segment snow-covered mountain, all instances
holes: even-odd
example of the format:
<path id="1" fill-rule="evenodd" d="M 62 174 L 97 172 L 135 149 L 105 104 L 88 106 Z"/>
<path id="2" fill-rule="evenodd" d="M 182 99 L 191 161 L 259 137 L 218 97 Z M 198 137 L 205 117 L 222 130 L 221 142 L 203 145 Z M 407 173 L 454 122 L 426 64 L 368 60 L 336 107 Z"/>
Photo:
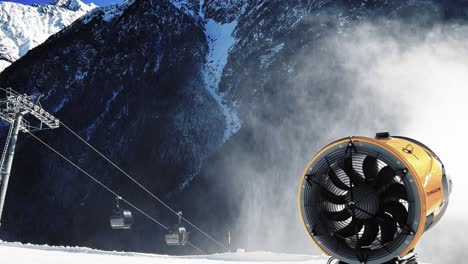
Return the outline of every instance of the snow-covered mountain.
<path id="1" fill-rule="evenodd" d="M 0 72 L 2 71 L 12 63 L 25 54 L 31 49 L 44 42 L 50 35 L 54 34 L 70 24 L 80 17 L 96 7 L 94 4 L 85 4 L 79 0 L 52 0 L 50 4 L 32 5 L 32 6 L 16 3 L 4 1 L 0 2 Z"/>

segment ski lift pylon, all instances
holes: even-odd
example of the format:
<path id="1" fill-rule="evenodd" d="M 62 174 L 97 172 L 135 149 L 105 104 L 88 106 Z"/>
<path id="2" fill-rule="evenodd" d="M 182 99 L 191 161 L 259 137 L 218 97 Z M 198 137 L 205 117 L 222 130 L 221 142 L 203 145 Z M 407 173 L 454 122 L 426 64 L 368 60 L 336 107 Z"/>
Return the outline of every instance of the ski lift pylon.
<path id="1" fill-rule="evenodd" d="M 116 207 L 110 218 L 110 225 L 112 229 L 130 229 L 133 223 L 133 217 L 131 211 L 121 208 L 119 202 L 122 198 L 120 196 L 116 198 Z"/>

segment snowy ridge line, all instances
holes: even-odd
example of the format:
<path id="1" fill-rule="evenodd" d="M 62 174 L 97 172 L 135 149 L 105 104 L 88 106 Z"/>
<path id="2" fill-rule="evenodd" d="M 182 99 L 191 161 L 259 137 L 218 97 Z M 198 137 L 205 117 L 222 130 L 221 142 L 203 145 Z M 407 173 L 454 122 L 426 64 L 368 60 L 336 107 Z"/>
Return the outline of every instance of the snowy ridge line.
<path id="1" fill-rule="evenodd" d="M 0 2 L 0 24 L 5 25 L 0 28 L 0 47 L 3 47 L 0 51 L 0 72 L 2 71 L 12 63 L 24 55 L 31 49 L 41 44 L 52 35 L 67 27 L 80 17 L 97 7 L 93 4 L 86 4 L 78 0 L 53 0 L 50 4 L 26 5 L 20 3 L 8 2 L 4 1 Z"/>
<path id="2" fill-rule="evenodd" d="M 112 4 L 105 6 L 93 9 L 93 10 L 80 18 L 80 20 L 83 24 L 87 24 L 92 20 L 95 18 L 99 18 L 104 21 L 106 22 L 110 22 L 116 18 L 121 16 L 125 10 L 135 2 L 135 0 L 124 0 L 122 3 Z"/>

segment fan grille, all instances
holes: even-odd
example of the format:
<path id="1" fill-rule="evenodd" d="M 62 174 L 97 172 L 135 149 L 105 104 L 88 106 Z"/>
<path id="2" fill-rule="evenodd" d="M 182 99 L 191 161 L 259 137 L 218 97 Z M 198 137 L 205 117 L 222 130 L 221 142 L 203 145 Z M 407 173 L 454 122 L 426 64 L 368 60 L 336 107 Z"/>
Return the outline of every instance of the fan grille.
<path id="1" fill-rule="evenodd" d="M 337 258 L 350 263 L 382 263 L 400 254 L 404 247 L 411 239 L 417 229 L 417 224 L 419 220 L 419 200 L 415 200 L 417 196 L 417 190 L 412 176 L 400 160 L 381 147 L 367 143 L 349 141 L 331 148 L 317 157 L 308 169 L 303 182 L 301 204 L 304 221 L 315 241 L 330 254 Z"/>

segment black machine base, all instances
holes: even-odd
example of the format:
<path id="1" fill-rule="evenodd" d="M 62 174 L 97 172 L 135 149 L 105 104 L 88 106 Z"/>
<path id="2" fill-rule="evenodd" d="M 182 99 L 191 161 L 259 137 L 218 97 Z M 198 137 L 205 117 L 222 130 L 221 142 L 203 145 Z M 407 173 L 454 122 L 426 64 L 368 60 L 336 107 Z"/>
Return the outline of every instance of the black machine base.
<path id="1" fill-rule="evenodd" d="M 418 264 L 416 257 L 418 256 L 414 253 L 412 252 L 403 257 L 399 257 L 387 262 L 380 264 Z M 327 264 L 349 264 L 336 259 L 332 257 L 328 260 Z"/>

